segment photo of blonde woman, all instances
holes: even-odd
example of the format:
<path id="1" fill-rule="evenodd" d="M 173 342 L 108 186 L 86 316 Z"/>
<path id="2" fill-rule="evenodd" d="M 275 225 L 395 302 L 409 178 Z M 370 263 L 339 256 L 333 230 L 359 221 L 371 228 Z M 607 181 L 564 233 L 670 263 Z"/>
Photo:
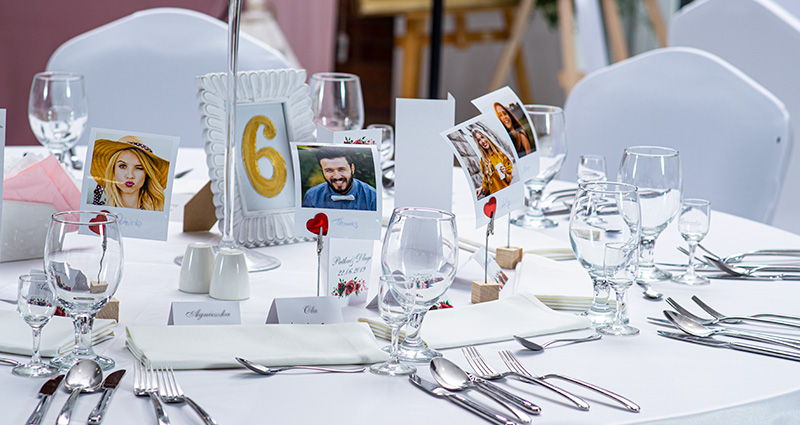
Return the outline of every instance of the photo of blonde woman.
<path id="1" fill-rule="evenodd" d="M 482 175 L 482 185 L 476 192 L 478 199 L 496 192 L 509 186 L 512 180 L 514 169 L 512 161 L 485 132 L 479 129 L 475 128 L 471 132 L 473 138 L 479 149 L 481 155 L 480 164 L 480 168 Z"/>

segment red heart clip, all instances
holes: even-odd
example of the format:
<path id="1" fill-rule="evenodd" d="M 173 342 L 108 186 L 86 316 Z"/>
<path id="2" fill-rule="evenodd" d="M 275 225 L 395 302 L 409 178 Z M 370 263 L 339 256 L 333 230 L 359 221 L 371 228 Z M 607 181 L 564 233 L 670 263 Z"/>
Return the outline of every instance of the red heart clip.
<path id="1" fill-rule="evenodd" d="M 319 213 L 306 222 L 306 228 L 312 233 L 316 235 L 320 235 L 320 228 L 322 231 L 322 235 L 327 235 L 328 231 L 328 218 L 326 214 L 322 213 Z"/>
<path id="2" fill-rule="evenodd" d="M 492 218 L 493 215 L 496 211 L 497 202 L 495 197 L 491 197 L 486 203 L 484 206 L 484 213 L 487 217 Z"/>
<path id="3" fill-rule="evenodd" d="M 108 218 L 102 214 L 98 214 L 97 216 L 91 219 L 90 218 L 90 222 L 107 222 Z M 100 231 L 100 226 L 102 225 L 93 225 L 88 228 L 93 232 L 99 235 L 101 234 Z M 110 213 L 109 211 L 103 210 L 101 211 L 104 213 Z"/>

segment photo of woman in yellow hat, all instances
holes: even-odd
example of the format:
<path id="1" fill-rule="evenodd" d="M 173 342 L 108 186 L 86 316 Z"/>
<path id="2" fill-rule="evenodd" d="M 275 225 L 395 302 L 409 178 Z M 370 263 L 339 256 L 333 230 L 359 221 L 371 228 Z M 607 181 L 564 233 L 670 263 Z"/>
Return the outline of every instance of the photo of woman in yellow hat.
<path id="1" fill-rule="evenodd" d="M 135 136 L 125 136 L 116 141 L 105 139 L 95 140 L 91 163 L 91 175 L 98 184 L 93 192 L 92 204 L 152 211 L 163 211 L 165 204 L 165 191 L 168 182 L 169 162 L 154 154 L 152 149 Z"/>

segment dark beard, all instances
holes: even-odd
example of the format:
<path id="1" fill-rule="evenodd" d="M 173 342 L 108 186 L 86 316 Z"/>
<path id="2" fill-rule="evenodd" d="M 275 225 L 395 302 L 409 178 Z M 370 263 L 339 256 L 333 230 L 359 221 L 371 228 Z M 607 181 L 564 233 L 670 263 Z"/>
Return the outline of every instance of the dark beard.
<path id="1" fill-rule="evenodd" d="M 351 189 L 353 182 L 353 178 L 352 176 L 349 180 L 348 178 L 348 183 L 344 190 L 342 191 L 337 191 L 333 185 L 329 182 L 327 182 L 331 190 L 336 193 L 342 195 L 346 194 Z"/>

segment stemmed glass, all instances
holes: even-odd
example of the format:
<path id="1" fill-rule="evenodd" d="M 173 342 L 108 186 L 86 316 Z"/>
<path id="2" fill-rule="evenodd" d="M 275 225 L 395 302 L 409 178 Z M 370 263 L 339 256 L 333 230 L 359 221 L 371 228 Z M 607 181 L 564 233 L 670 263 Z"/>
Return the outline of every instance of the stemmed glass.
<path id="1" fill-rule="evenodd" d="M 70 166 L 65 154 L 70 149 L 77 143 L 85 128 L 88 120 L 88 106 L 83 75 L 63 72 L 42 72 L 35 75 L 32 84 L 29 97 L 28 114 L 30 126 L 34 134 L 40 143 L 51 151 L 66 168 Z"/>
<path id="2" fill-rule="evenodd" d="M 73 320 L 75 329 L 75 345 L 71 353 L 53 359 L 50 363 L 62 369 L 67 369 L 80 359 L 92 359 L 98 362 L 103 370 L 113 369 L 115 362 L 111 359 L 96 355 L 91 347 L 92 331 L 95 315 L 106 305 L 117 289 L 123 269 L 123 247 L 117 217 L 109 212 L 67 211 L 57 213 L 52 216 L 45 243 L 44 264 L 52 288 L 58 303 Z"/>
<path id="3" fill-rule="evenodd" d="M 628 243 L 621 243 L 615 242 L 606 244 L 604 254 L 604 270 L 605 278 L 610 286 L 614 289 L 616 297 L 616 312 L 613 323 L 598 327 L 597 331 L 604 334 L 619 336 L 631 336 L 639 333 L 639 329 L 625 324 L 624 309 L 625 292 L 636 279 L 638 267 L 638 240 L 633 240 Z"/>
<path id="4" fill-rule="evenodd" d="M 29 363 L 18 365 L 11 370 L 13 374 L 26 377 L 48 377 L 57 374 L 59 369 L 41 361 L 40 352 L 40 339 L 42 327 L 47 324 L 55 312 L 56 306 L 54 296 L 49 286 L 47 275 L 43 274 L 27 274 L 19 277 L 18 286 L 17 307 L 18 311 L 27 324 L 32 328 L 33 336 L 33 354 Z"/>
<path id="5" fill-rule="evenodd" d="M 524 213 L 513 219 L 512 223 L 518 226 L 531 229 L 551 228 L 557 226 L 558 222 L 545 217 L 540 205 L 542 194 L 547 184 L 553 179 L 560 169 L 566 157 L 567 150 L 564 115 L 562 109 L 556 106 L 540 105 L 524 105 L 531 120 L 537 135 L 537 144 L 536 148 L 539 156 L 539 171 L 537 175 L 525 182 L 526 196 L 525 203 L 527 208 Z"/>
<path id="6" fill-rule="evenodd" d="M 577 180 L 578 184 L 595 181 L 603 181 L 607 179 L 606 170 L 606 164 L 605 157 L 601 155 L 581 155 L 579 159 L 577 171 Z"/>
<path id="7" fill-rule="evenodd" d="M 387 124 L 369 124 L 366 129 L 377 129 L 381 130 L 382 134 L 381 140 L 378 146 L 380 157 L 380 167 L 382 171 L 382 183 L 385 190 L 383 192 L 385 196 L 391 196 L 390 192 L 393 191 L 394 181 L 393 177 L 394 173 L 394 161 L 392 160 L 394 153 L 394 132 L 392 126 Z"/>
<path id="8" fill-rule="evenodd" d="M 358 130 L 362 128 L 364 123 L 364 112 L 362 92 L 359 77 L 353 74 L 332 72 L 314 73 L 309 81 L 312 102 L 313 122 L 334 131 L 351 130 Z"/>
<path id="9" fill-rule="evenodd" d="M 407 207 L 395 209 L 390 219 L 383 242 L 381 257 L 383 274 L 403 277 L 409 280 L 415 291 L 415 303 L 404 341 L 400 347 L 399 356 L 401 360 L 416 362 L 427 362 L 436 357 L 442 356 L 439 352 L 429 348 L 420 339 L 421 324 L 427 311 L 438 301 L 451 285 L 455 276 L 458 253 L 458 238 L 455 217 L 452 213 L 434 209 Z"/>
<path id="10" fill-rule="evenodd" d="M 657 268 L 654 263 L 654 248 L 656 239 L 675 217 L 680 207 L 682 186 L 681 167 L 678 151 L 670 148 L 645 146 L 626 147 L 619 169 L 618 181 L 638 186 L 642 215 L 642 225 L 640 257 L 637 281 L 651 283 L 671 279 L 671 274 Z"/>
<path id="11" fill-rule="evenodd" d="M 673 279 L 673 281 L 689 285 L 705 285 L 710 283 L 709 278 L 696 274 L 694 261 L 696 247 L 708 233 L 710 224 L 710 201 L 702 199 L 684 199 L 681 204 L 678 220 L 679 231 L 684 240 L 689 244 L 689 259 L 686 273 Z"/>
<path id="12" fill-rule="evenodd" d="M 639 195 L 636 187 L 628 184 L 613 182 L 593 182 L 579 185 L 578 191 L 570 213 L 569 235 L 571 244 L 576 257 L 581 265 L 587 270 L 593 282 L 594 291 L 592 304 L 586 314 L 596 326 L 611 323 L 613 311 L 608 303 L 609 293 L 609 286 L 605 278 L 604 264 L 605 248 L 607 243 L 635 243 L 639 240 L 641 227 L 640 218 Z"/>
<path id="13" fill-rule="evenodd" d="M 380 276 L 378 299 L 378 305 L 381 317 L 389 326 L 391 330 L 390 358 L 387 362 L 371 365 L 370 371 L 377 374 L 386 375 L 406 375 L 416 372 L 416 367 L 400 363 L 398 356 L 400 328 L 408 321 L 414 306 L 414 288 L 410 280 L 400 275 Z"/>

